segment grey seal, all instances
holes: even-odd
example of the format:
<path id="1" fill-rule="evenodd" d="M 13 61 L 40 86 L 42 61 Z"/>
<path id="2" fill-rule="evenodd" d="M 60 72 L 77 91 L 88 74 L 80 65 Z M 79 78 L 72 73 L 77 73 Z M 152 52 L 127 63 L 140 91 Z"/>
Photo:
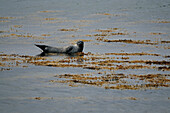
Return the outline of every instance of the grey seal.
<path id="1" fill-rule="evenodd" d="M 82 41 L 78 41 L 75 45 L 63 47 L 64 48 L 60 48 L 44 45 L 39 45 L 35 44 L 35 46 L 36 46 L 43 50 L 44 53 L 63 53 L 70 54 L 75 53 L 82 52 L 84 47 L 84 42 Z"/>

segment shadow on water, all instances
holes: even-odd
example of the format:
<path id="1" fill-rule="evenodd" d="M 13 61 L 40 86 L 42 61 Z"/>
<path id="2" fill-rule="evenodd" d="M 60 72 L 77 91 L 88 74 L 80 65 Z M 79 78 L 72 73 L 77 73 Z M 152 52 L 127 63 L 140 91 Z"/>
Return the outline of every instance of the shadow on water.
<path id="1" fill-rule="evenodd" d="M 56 56 L 64 56 L 73 57 L 84 56 L 84 53 L 83 52 L 77 53 L 68 54 L 64 53 L 47 53 L 43 52 L 35 56 L 45 57 Z"/>
<path id="2" fill-rule="evenodd" d="M 76 63 L 79 64 L 80 64 L 84 61 L 83 56 L 84 58 L 84 53 L 82 52 L 70 54 L 62 53 L 47 53 L 43 52 L 35 56 L 44 57 L 63 57 L 63 59 L 70 59 L 70 58 L 73 59 L 71 58 L 76 59 Z M 67 58 L 65 58 L 65 57 L 66 57 Z"/>

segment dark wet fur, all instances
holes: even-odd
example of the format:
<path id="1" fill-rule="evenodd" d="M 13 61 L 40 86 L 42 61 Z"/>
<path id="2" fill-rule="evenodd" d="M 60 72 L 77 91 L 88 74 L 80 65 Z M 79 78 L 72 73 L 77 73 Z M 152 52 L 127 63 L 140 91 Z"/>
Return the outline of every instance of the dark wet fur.
<path id="1" fill-rule="evenodd" d="M 75 53 L 82 52 L 84 47 L 84 42 L 83 41 L 78 41 L 76 44 L 78 45 L 74 46 L 69 46 L 66 48 L 58 48 L 45 45 L 39 45 L 35 44 L 35 46 L 36 46 L 43 50 L 44 53 L 59 53 L 70 54 Z"/>

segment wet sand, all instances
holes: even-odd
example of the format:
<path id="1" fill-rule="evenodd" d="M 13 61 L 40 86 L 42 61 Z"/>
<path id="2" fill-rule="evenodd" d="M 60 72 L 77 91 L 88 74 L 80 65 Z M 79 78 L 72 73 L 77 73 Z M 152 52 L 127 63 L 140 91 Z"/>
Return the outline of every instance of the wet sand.
<path id="1" fill-rule="evenodd" d="M 83 1 L 67 0 L 59 1 L 53 0 L 49 2 L 39 0 L 35 1 L 2 1 L 0 15 L 0 88 L 0 111 L 4 113 L 12 113 L 33 112 L 38 113 L 45 112 L 54 113 L 58 112 L 63 113 L 71 112 L 76 113 L 82 112 L 103 113 L 117 112 L 130 113 L 141 113 L 145 112 L 154 113 L 169 113 L 170 95 L 170 45 L 170 22 L 169 18 L 170 4 L 168 0 L 159 1 L 149 0 L 139 1 L 141 0 L 128 0 L 124 1 L 120 0 L 108 1 Z M 79 40 L 85 41 L 85 47 L 83 53 L 71 55 L 59 54 L 48 54 L 42 55 L 40 49 L 33 44 L 44 44 L 59 47 L 73 44 Z"/>

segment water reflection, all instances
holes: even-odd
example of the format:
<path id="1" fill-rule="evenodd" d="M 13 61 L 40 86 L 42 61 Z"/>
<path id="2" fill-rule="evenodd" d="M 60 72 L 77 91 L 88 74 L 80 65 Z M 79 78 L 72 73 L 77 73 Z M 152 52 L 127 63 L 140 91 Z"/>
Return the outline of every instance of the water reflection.
<path id="1" fill-rule="evenodd" d="M 84 56 L 84 53 L 82 52 L 69 54 L 63 53 L 47 53 L 43 52 L 35 56 L 45 57 L 52 56 L 66 56 L 73 57 Z"/>
<path id="2" fill-rule="evenodd" d="M 47 53 L 43 52 L 35 56 L 42 57 L 62 57 L 63 60 L 59 60 L 65 62 L 65 60 L 70 59 L 70 60 L 73 59 L 75 60 L 77 64 L 82 64 L 84 61 L 84 53 L 82 52 L 69 54 L 63 53 Z"/>

